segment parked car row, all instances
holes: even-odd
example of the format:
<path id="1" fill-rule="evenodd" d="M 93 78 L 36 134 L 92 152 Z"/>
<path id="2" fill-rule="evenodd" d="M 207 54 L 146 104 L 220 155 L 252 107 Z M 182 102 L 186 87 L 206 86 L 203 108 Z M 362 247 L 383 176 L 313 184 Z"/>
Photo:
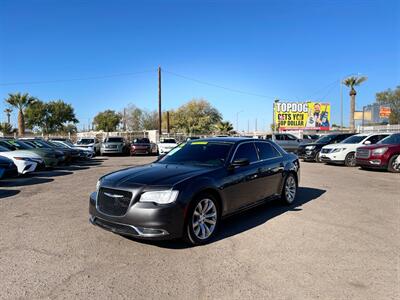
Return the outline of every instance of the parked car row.
<path id="1" fill-rule="evenodd" d="M 48 140 L 37 138 L 22 138 L 20 139 L 0 138 L 0 178 L 8 177 L 12 177 L 29 173 L 47 168 L 51 168 L 63 164 L 68 164 L 76 160 L 89 159 L 93 157 L 94 153 L 92 150 L 76 147 L 68 141 Z"/>
<path id="2" fill-rule="evenodd" d="M 338 133 L 334 134 L 329 134 L 324 136 L 312 143 L 302 144 L 298 146 L 297 155 L 305 161 L 311 161 L 322 162 L 330 164 L 341 164 L 350 167 L 359 166 L 365 169 L 385 169 L 391 172 L 400 172 L 400 133 L 381 133 L 363 134 Z"/>

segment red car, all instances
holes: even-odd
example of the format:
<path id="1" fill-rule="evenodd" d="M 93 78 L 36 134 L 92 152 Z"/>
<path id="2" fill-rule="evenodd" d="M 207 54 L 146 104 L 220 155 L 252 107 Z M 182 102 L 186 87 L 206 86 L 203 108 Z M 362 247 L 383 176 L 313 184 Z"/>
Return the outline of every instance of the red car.
<path id="1" fill-rule="evenodd" d="M 156 155 L 157 153 L 157 148 L 156 144 L 149 142 L 151 141 L 147 138 L 143 138 L 139 139 L 135 139 L 131 145 L 130 150 L 130 154 L 131 156 L 140 154 L 151 155 Z"/>
<path id="2" fill-rule="evenodd" d="M 391 172 L 400 172 L 400 133 L 396 133 L 391 135 L 380 141 L 376 144 L 357 148 L 356 155 L 356 164 L 362 168 L 386 169 Z"/>

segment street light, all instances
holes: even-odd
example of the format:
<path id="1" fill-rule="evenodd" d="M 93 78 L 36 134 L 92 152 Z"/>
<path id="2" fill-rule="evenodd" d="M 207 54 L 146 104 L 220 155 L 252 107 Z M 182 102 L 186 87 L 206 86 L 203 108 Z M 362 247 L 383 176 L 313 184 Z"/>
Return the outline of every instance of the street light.
<path id="1" fill-rule="evenodd" d="M 278 104 L 279 100 L 280 99 L 275 99 L 273 103 L 272 117 L 273 119 L 273 133 L 276 132 L 275 116 L 275 107 L 277 102 Z"/>

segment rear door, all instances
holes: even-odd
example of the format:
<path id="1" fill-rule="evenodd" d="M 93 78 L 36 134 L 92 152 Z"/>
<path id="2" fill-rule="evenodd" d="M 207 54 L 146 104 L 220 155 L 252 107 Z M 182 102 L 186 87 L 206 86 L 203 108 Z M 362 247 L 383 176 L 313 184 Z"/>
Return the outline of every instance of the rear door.
<path id="1" fill-rule="evenodd" d="M 262 198 L 266 198 L 275 194 L 279 193 L 278 188 L 280 185 L 282 178 L 282 173 L 284 169 L 283 158 L 281 154 L 274 146 L 274 145 L 268 142 L 255 142 L 256 146 L 260 160 L 258 167 L 258 171 L 263 184 L 263 191 Z"/>

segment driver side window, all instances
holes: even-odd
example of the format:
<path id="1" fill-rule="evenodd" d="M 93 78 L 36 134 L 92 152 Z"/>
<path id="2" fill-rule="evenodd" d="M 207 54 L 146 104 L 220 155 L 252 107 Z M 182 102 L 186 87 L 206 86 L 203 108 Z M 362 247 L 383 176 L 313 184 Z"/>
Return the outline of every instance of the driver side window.
<path id="1" fill-rule="evenodd" d="M 234 156 L 233 160 L 242 159 L 246 158 L 247 159 L 248 159 L 250 163 L 258 161 L 258 156 L 253 142 L 249 142 L 239 145 Z"/>

